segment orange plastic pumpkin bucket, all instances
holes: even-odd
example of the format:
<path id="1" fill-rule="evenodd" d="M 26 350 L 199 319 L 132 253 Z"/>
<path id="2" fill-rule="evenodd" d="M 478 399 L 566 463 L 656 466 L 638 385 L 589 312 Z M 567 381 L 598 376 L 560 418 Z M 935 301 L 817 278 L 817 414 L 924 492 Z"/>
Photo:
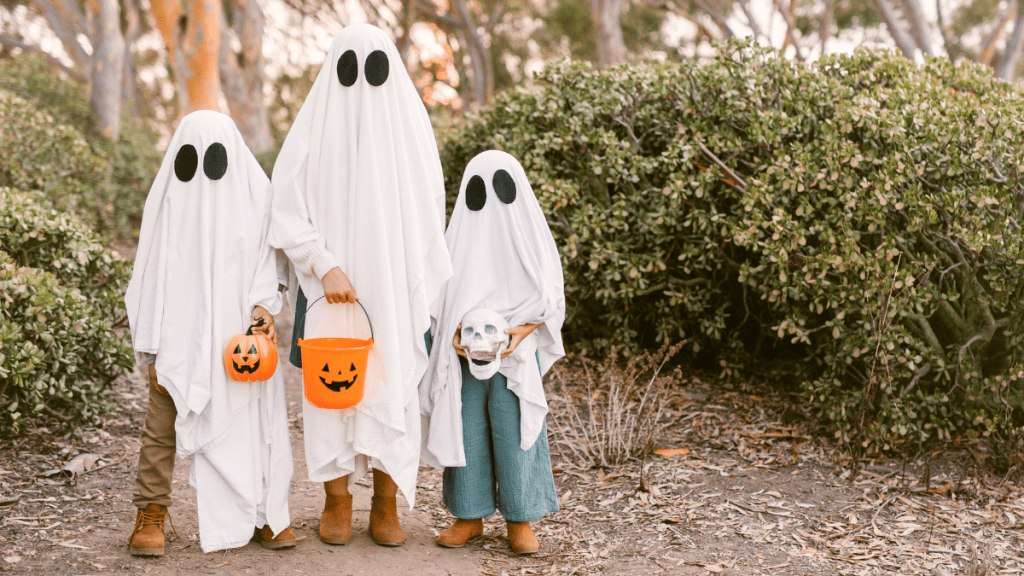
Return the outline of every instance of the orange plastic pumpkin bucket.
<path id="1" fill-rule="evenodd" d="M 326 409 L 344 409 L 357 405 L 363 397 L 369 351 L 373 347 L 372 322 L 370 322 L 371 338 L 367 340 L 348 338 L 325 338 L 297 339 L 301 350 L 304 391 L 305 398 L 314 406 Z"/>

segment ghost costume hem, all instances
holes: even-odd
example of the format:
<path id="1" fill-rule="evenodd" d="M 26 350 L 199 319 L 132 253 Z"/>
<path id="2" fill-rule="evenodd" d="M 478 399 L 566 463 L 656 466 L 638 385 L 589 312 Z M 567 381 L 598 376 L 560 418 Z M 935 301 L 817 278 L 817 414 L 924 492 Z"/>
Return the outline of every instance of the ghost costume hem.
<path id="1" fill-rule="evenodd" d="M 229 339 L 247 329 L 255 305 L 277 314 L 281 307 L 277 256 L 268 243 L 271 193 L 269 180 L 246 146 L 232 119 L 214 111 L 197 111 L 183 118 L 170 142 L 167 153 L 147 197 L 132 276 L 125 297 L 134 348 L 137 355 L 156 354 L 155 369 L 159 383 L 169 392 L 177 413 L 174 424 L 176 451 L 180 457 L 193 456 L 189 482 L 197 489 L 201 546 L 207 552 L 250 540 L 255 521 L 264 520 L 276 533 L 290 525 L 287 503 L 292 465 L 283 382 L 279 372 L 266 382 L 237 382 L 228 379 L 222 360 Z"/>
<path id="2" fill-rule="evenodd" d="M 432 314 L 437 320 L 436 338 L 449 339 L 468 312 L 479 309 L 492 310 L 513 326 L 541 324 L 501 361 L 498 372 L 507 379 L 507 387 L 520 401 L 520 448 L 525 451 L 532 448 L 543 428 L 547 409 L 542 377 L 565 354 L 560 331 L 565 317 L 564 281 L 559 254 L 545 217 L 520 163 L 508 153 L 491 150 L 477 155 L 467 165 L 445 237 L 452 261 L 453 275 L 436 300 Z M 461 399 L 463 376 L 458 355 L 452 345 L 441 344 L 431 353 L 429 369 L 418 391 L 427 432 L 422 459 L 437 468 L 466 466 Z"/>
<path id="3" fill-rule="evenodd" d="M 274 168 L 271 244 L 289 253 L 304 252 L 307 256 L 292 261 L 288 301 L 297 304 L 299 288 L 307 301 L 304 338 L 348 337 L 374 340 L 366 369 L 364 395 L 358 406 L 344 410 L 324 410 L 303 402 L 307 467 L 312 481 L 325 481 L 349 475 L 352 482 L 372 467 L 390 474 L 411 505 L 414 501 L 421 442 L 417 387 L 427 367 L 428 355 L 421 337 L 430 325 L 429 306 L 452 271 L 444 239 L 444 181 L 430 119 L 392 41 L 380 30 L 364 23 L 346 27 L 334 39 L 324 63 L 284 142 Z M 325 271 L 319 262 L 335 262 L 351 281 L 370 322 L 358 306 L 326 303 L 321 278 Z"/>

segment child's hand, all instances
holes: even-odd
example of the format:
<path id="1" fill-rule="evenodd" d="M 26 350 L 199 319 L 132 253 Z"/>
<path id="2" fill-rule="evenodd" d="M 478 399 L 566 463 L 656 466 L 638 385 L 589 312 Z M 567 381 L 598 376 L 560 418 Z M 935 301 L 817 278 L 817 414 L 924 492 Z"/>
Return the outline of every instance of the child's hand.
<path id="1" fill-rule="evenodd" d="M 354 288 L 346 274 L 342 271 L 340 267 L 336 267 L 327 272 L 322 279 L 322 283 L 327 302 L 332 304 L 339 303 L 354 303 L 359 299 Z"/>
<path id="2" fill-rule="evenodd" d="M 512 336 L 511 341 L 508 348 L 501 354 L 501 358 L 504 358 L 510 355 L 522 341 L 538 327 L 542 324 L 527 324 L 505 330 L 504 332 Z"/>
<path id="3" fill-rule="evenodd" d="M 460 324 L 457 328 L 453 340 L 453 345 L 458 355 L 464 358 L 468 358 L 464 348 L 461 345 L 461 335 L 462 325 Z"/>
<path id="4" fill-rule="evenodd" d="M 272 341 L 276 341 L 276 330 L 274 326 L 274 318 L 267 310 L 260 306 L 255 306 L 252 312 L 252 324 L 251 328 L 253 333 L 263 333 Z"/>

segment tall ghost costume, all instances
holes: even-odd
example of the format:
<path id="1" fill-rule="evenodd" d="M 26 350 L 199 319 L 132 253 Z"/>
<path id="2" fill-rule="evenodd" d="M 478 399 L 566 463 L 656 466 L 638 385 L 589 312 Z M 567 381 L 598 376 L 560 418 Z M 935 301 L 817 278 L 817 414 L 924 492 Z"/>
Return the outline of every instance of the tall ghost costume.
<path id="1" fill-rule="evenodd" d="M 364 397 L 358 406 L 343 410 L 324 410 L 303 402 L 306 457 L 310 480 L 326 482 L 352 474 L 355 481 L 371 467 L 390 474 L 411 505 L 414 500 L 421 439 L 417 386 L 427 366 L 428 354 L 423 336 L 430 328 L 429 307 L 452 270 L 444 239 L 444 181 L 433 132 L 426 111 L 394 45 L 381 30 L 369 25 L 348 26 L 334 38 L 325 62 L 283 145 L 272 176 L 274 192 L 271 245 L 284 250 L 292 264 L 289 297 L 296 310 L 296 333 L 303 338 L 329 336 L 370 337 L 370 330 L 358 305 L 326 303 L 321 278 L 336 266 L 348 276 L 372 324 L 374 345 L 369 358 Z"/>
<path id="2" fill-rule="evenodd" d="M 198 111 L 182 119 L 147 198 L 133 272 L 125 298 L 135 353 L 155 359 L 156 378 L 171 398 L 157 415 L 153 404 L 147 417 L 135 504 L 141 509 L 151 504 L 168 505 L 173 457 L 149 458 L 145 452 L 159 450 L 148 438 L 173 438 L 178 457 L 192 456 L 190 482 L 197 490 L 201 547 L 206 552 L 245 545 L 253 536 L 253 529 L 268 525 L 276 535 L 289 526 L 287 499 L 292 467 L 283 382 L 279 371 L 269 381 L 248 383 L 229 380 L 222 363 L 228 340 L 248 328 L 255 305 L 275 314 L 282 308 L 275 251 L 267 243 L 270 225 L 271 185 L 230 118 L 213 111 Z M 170 421 L 165 412 L 175 412 L 172 435 L 156 430 L 158 420 Z"/>
<path id="3" fill-rule="evenodd" d="M 423 459 L 445 470 L 445 503 L 457 518 L 479 518 L 493 513 L 496 506 L 509 522 L 529 522 L 557 509 L 544 425 L 547 408 L 541 377 L 564 352 L 561 334 L 565 308 L 561 262 L 544 215 L 519 162 L 507 153 L 489 150 L 473 158 L 467 166 L 445 238 L 455 271 L 437 299 L 435 314 L 437 324 L 428 372 L 420 387 L 422 410 L 430 418 Z M 501 363 L 497 374 L 484 382 L 474 378 L 450 341 L 467 312 L 479 309 L 493 310 L 512 326 L 539 324 Z"/>

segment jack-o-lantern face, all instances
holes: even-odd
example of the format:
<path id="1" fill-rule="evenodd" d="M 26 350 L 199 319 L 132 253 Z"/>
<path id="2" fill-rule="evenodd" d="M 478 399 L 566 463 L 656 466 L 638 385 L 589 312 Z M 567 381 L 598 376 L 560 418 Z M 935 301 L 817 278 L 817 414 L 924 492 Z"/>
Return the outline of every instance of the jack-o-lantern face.
<path id="1" fill-rule="evenodd" d="M 324 366 L 319 377 L 320 381 L 330 390 L 334 392 L 340 392 L 343 388 L 347 390 L 351 388 L 356 382 L 359 376 L 357 372 L 354 363 L 351 364 L 348 370 L 341 370 L 333 371 L 327 362 Z"/>
<path id="2" fill-rule="evenodd" d="M 268 380 L 275 372 L 278 360 L 276 346 L 266 335 L 259 333 L 253 333 L 250 327 L 247 333 L 234 336 L 229 342 L 224 354 L 224 366 L 230 378 L 237 381 L 261 381 Z"/>
<path id="3" fill-rule="evenodd" d="M 243 350 L 241 344 L 237 344 L 232 353 L 231 360 L 233 369 L 239 373 L 246 373 L 253 374 L 259 369 L 260 361 L 257 348 L 255 344 L 250 344 L 249 350 Z"/>

